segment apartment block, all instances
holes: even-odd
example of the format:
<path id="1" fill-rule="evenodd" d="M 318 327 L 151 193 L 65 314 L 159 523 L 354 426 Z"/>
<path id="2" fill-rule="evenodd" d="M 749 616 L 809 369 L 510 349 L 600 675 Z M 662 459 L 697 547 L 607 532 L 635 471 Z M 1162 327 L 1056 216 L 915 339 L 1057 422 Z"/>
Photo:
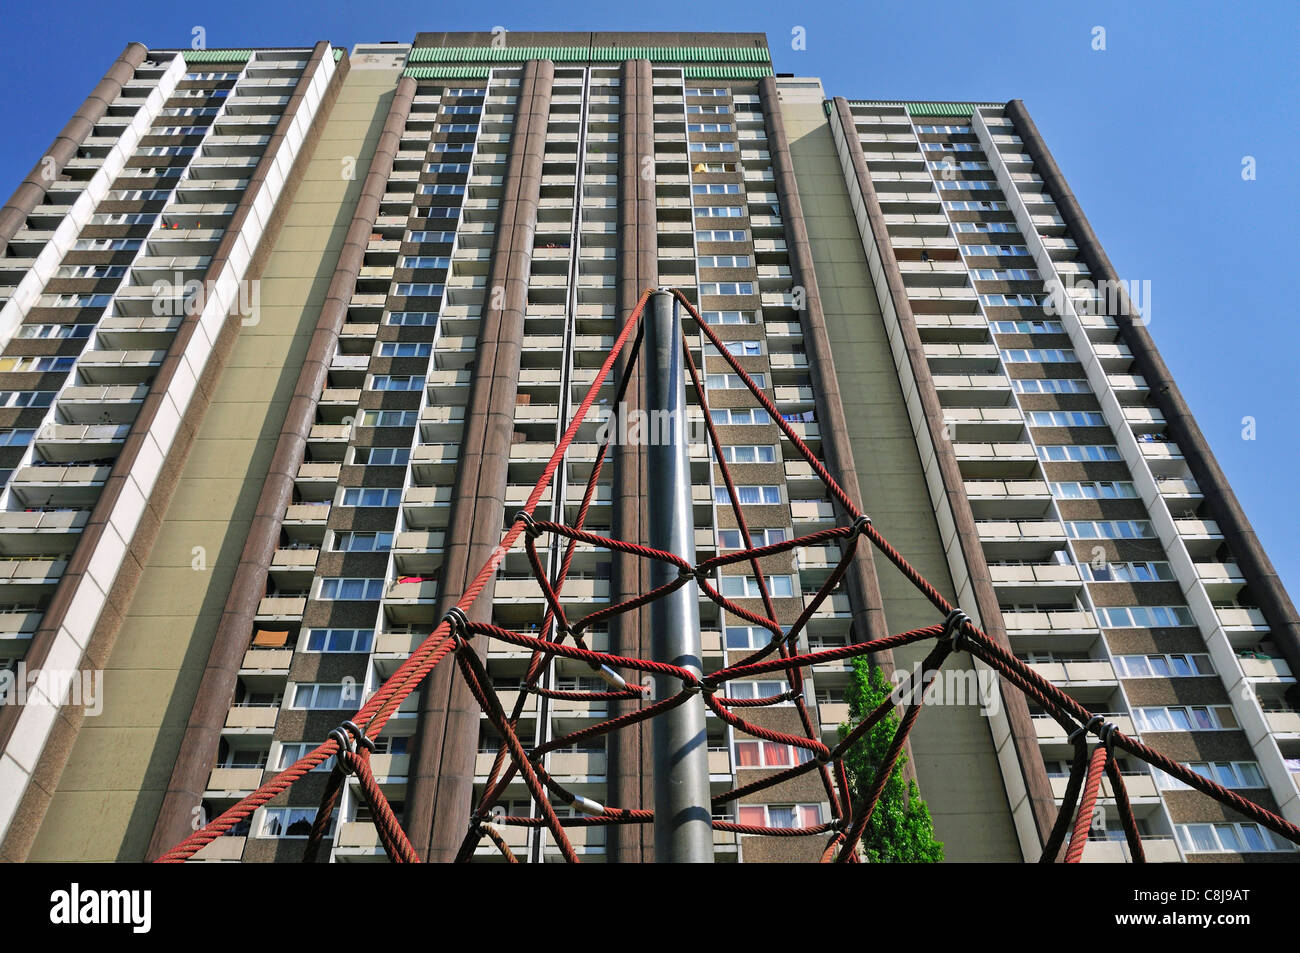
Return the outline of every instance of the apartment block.
<path id="1" fill-rule="evenodd" d="M 814 78 L 778 74 L 763 33 L 511 33 L 419 33 L 408 43 L 201 51 L 128 46 L 0 214 L 0 668 L 100 673 L 96 704 L 0 706 L 0 857 L 11 860 L 151 860 L 315 748 L 395 671 L 455 604 L 526 500 L 641 293 L 680 287 L 727 349 L 895 546 L 995 641 L 1121 730 L 1290 820 L 1300 823 L 1300 620 L 1144 326 L 1145 286 L 1120 280 L 1022 103 L 846 100 Z M 909 763 L 950 861 L 1036 861 L 1056 815 L 1074 750 L 1057 723 L 962 652 L 946 664 L 989 690 L 979 698 L 926 707 L 910 740 Z M 458 856 L 502 743 L 449 661 L 433 671 L 374 740 L 373 771 L 418 852 L 432 862 Z M 820 480 L 688 316 L 687 338 L 756 546 L 846 523 Z M 1294 845 L 1139 761 L 1121 761 L 1149 861 L 1296 861 Z M 940 622 L 908 580 L 864 546 L 799 639 L 806 652 Z M 565 789 L 606 806 L 652 807 L 651 729 L 643 725 L 550 751 L 542 763 Z M 813 665 L 800 690 L 770 673 L 728 686 L 755 725 L 834 740 L 848 715 L 849 662 Z M 482 638 L 476 647 L 507 712 L 520 702 L 519 737 L 536 747 L 641 705 L 527 692 L 528 650 Z M 196 855 L 202 861 L 298 862 L 334 761 L 327 761 Z M 537 509 L 538 519 L 574 524 L 596 459 L 600 423 L 639 412 L 639 371 L 623 354 Z M 585 516 L 590 531 L 644 542 L 652 492 L 643 446 L 615 442 Z M 693 396 L 690 470 L 697 559 L 743 547 L 738 524 Z M 715 806 L 715 818 L 770 827 L 810 827 L 832 819 L 819 774 L 815 771 Z M 756 739 L 708 717 L 709 786 L 718 795 L 800 762 L 806 751 Z M 523 547 L 515 546 L 474 606 L 472 619 L 540 636 L 548 608 Z M 645 561 L 578 546 L 562 595 L 575 617 L 648 590 Z M 791 625 L 841 561 L 838 543 L 763 558 L 778 622 Z M 345 784 L 322 861 L 387 860 L 354 777 Z M 767 645 L 769 634 L 700 597 L 704 669 L 715 671 Z M 649 824 L 570 827 L 581 860 L 630 863 L 655 859 Z M 814 862 L 825 840 L 713 832 L 717 862 Z M 591 649 L 649 657 L 650 612 L 641 608 L 586 633 Z M 1112 791 L 1106 786 L 1084 861 L 1129 861 Z M 539 683 L 563 694 L 608 688 L 584 662 L 555 657 Z M 532 863 L 563 859 L 545 827 L 501 826 L 512 853 Z M 711 580 L 726 597 L 762 612 L 752 566 L 734 564 Z M 495 811 L 530 816 L 537 808 L 516 776 Z M 878 656 L 887 673 L 913 670 L 925 645 Z M 543 536 L 542 569 L 558 573 L 565 540 Z M 502 859 L 484 838 L 472 859 Z"/>

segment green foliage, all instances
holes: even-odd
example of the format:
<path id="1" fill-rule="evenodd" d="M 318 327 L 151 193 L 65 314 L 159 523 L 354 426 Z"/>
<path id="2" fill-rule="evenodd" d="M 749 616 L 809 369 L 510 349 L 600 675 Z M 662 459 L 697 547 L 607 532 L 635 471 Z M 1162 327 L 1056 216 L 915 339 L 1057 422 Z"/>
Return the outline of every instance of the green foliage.
<path id="1" fill-rule="evenodd" d="M 896 762 L 861 841 L 861 848 L 867 861 L 874 863 L 937 863 L 943 860 L 943 844 L 935 839 L 930 813 L 913 780 L 904 784 L 903 769 L 907 756 L 905 749 Z M 855 804 L 859 803 L 874 781 L 877 769 L 883 761 L 899 723 L 898 714 L 890 712 L 847 752 L 844 759 Z M 891 694 L 892 686 L 879 667 L 872 666 L 866 657 L 853 658 L 853 673 L 846 695 L 850 712 L 850 723 L 838 727 L 841 739 Z"/>

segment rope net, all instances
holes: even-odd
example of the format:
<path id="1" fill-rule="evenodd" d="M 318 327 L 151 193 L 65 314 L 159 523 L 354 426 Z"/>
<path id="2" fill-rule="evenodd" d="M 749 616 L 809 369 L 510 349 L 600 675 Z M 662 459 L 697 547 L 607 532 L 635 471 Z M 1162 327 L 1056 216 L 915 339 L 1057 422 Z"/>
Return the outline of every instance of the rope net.
<path id="1" fill-rule="evenodd" d="M 454 608 L 356 713 L 309 753 L 157 859 L 160 863 L 184 862 L 333 756 L 336 760 L 307 841 L 304 861 L 317 859 L 347 777 L 354 774 L 385 851 L 396 863 L 420 860 L 370 769 L 371 740 L 436 666 L 451 660 L 502 741 L 456 859 L 467 862 L 485 838 L 510 862 L 518 862 L 497 825 L 546 827 L 566 862 L 579 861 L 566 829 L 585 826 L 653 823 L 653 810 L 602 805 L 568 790 L 543 768 L 547 753 L 647 722 L 699 694 L 717 717 L 742 735 L 799 749 L 799 763 L 711 797 L 718 806 L 813 771 L 819 775 L 830 805 L 830 820 L 806 827 L 757 826 L 713 818 L 713 829 L 747 835 L 823 838 L 822 862 L 860 862 L 858 846 L 928 694 L 914 690 L 869 787 L 854 800 L 844 755 L 897 706 L 889 696 L 830 748 L 821 741 L 804 699 L 803 670 L 820 663 L 866 656 L 918 642 L 934 643 L 921 665 L 920 684 L 927 687 L 951 653 L 964 651 L 987 665 L 1059 723 L 1075 751 L 1068 783 L 1039 862 L 1055 862 L 1069 833 L 1065 862 L 1081 861 L 1104 772 L 1108 779 L 1133 862 L 1145 862 L 1142 842 L 1114 750 L 1121 749 L 1299 845 L 1300 828 L 1126 735 L 1084 707 L 987 636 L 945 598 L 880 534 L 680 291 L 672 291 L 708 341 L 815 473 L 847 519 L 844 525 L 755 548 L 709 409 L 704 384 L 685 341 L 686 366 L 744 547 L 691 564 L 679 555 L 587 531 L 584 526 L 613 433 L 602 439 L 573 526 L 535 518 L 534 513 L 621 352 L 629 351 L 615 406 L 623 399 L 642 343 L 642 318 L 652 291 L 643 291 L 523 507 Z M 702 676 L 672 664 L 591 650 L 584 635 L 594 626 L 667 595 L 693 581 L 720 609 L 772 634 L 768 644 L 732 665 Z M 798 655 L 798 636 L 845 575 L 863 538 L 900 571 L 933 606 L 940 622 L 885 637 Z M 575 619 L 560 603 L 564 586 L 580 544 L 666 563 L 679 569 L 673 581 Z M 520 538 L 548 609 L 539 636 L 468 620 L 467 612 Z M 841 558 L 791 626 L 782 628 L 759 560 L 806 546 L 841 546 Z M 530 694 L 566 700 L 640 700 L 643 706 L 530 748 L 516 730 Z M 472 642 L 478 635 L 531 650 L 530 665 L 510 711 L 505 709 Z M 563 691 L 538 684 L 556 656 L 585 662 L 608 683 L 608 691 Z M 708 579 L 715 569 L 749 562 L 761 597 L 762 615 L 726 598 Z M 802 729 L 800 734 L 772 730 L 744 718 L 746 709 L 793 701 Z M 732 698 L 724 694 L 730 681 L 782 672 L 790 690 L 765 698 Z M 535 817 L 501 815 L 498 803 L 514 778 L 521 778 L 537 807 Z M 680 690 L 657 701 L 624 672 L 680 680 Z M 543 567 L 537 540 L 549 534 L 563 539 L 563 557 L 552 581 Z M 574 815 L 557 816 L 556 803 L 576 808 Z"/>

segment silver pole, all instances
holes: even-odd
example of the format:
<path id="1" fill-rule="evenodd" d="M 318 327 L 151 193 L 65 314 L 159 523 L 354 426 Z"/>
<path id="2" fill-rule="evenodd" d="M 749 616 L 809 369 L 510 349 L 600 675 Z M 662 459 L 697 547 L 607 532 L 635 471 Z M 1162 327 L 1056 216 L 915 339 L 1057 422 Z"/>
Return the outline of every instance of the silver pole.
<path id="1" fill-rule="evenodd" d="M 652 293 L 645 334 L 644 403 L 650 440 L 647 454 L 649 535 L 648 544 L 658 550 L 674 553 L 695 564 L 694 523 L 687 432 L 683 341 L 678 303 L 671 293 L 661 290 Z M 653 721 L 655 856 L 657 862 L 713 863 L 713 847 L 705 703 L 698 694 Z M 651 603 L 652 658 L 702 674 L 698 586 L 693 580 L 670 595 Z M 679 571 L 667 563 L 651 561 L 649 573 L 652 588 L 671 582 Z M 664 699 L 680 691 L 680 679 L 657 675 L 655 698 Z"/>

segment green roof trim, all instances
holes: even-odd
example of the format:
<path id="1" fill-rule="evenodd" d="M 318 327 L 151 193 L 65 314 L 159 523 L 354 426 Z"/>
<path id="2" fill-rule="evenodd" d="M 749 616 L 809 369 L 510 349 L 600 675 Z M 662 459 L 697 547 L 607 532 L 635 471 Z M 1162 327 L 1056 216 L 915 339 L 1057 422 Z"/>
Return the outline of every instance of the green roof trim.
<path id="1" fill-rule="evenodd" d="M 547 59 L 557 62 L 602 62 L 645 59 L 657 62 L 753 62 L 770 63 L 770 54 L 766 48 L 752 47 L 669 47 L 615 46 L 594 47 L 580 46 L 504 46 L 500 47 L 425 47 L 413 49 L 409 55 L 409 62 L 519 62 L 538 59 Z"/>
<path id="2" fill-rule="evenodd" d="M 181 51 L 186 63 L 237 62 L 248 62 L 254 53 L 252 49 L 203 49 L 201 50 L 185 50 Z"/>
<path id="3" fill-rule="evenodd" d="M 489 67 L 456 66 L 452 67 L 409 67 L 403 70 L 403 75 L 418 79 L 475 79 L 488 78 L 490 71 Z"/>
<path id="4" fill-rule="evenodd" d="M 774 75 L 770 66 L 717 66 L 697 67 L 687 66 L 683 68 L 683 78 L 688 79 L 759 79 Z"/>
<path id="5" fill-rule="evenodd" d="M 977 108 L 993 107 L 999 108 L 1005 105 L 1004 103 L 987 102 L 916 102 L 851 100 L 849 106 L 881 106 L 906 108 L 910 116 L 969 116 Z"/>
<path id="6" fill-rule="evenodd" d="M 334 50 L 334 59 L 336 62 L 341 60 L 344 54 L 344 50 L 340 48 Z"/>

